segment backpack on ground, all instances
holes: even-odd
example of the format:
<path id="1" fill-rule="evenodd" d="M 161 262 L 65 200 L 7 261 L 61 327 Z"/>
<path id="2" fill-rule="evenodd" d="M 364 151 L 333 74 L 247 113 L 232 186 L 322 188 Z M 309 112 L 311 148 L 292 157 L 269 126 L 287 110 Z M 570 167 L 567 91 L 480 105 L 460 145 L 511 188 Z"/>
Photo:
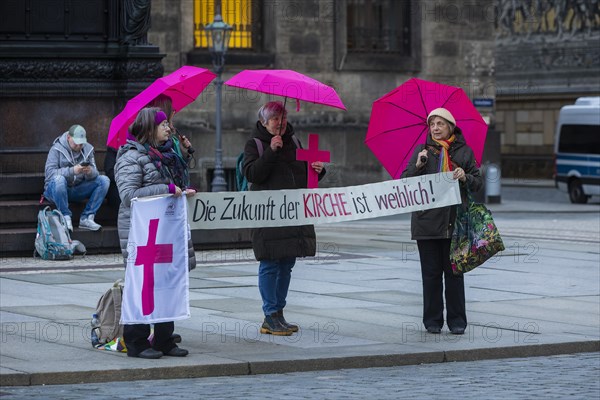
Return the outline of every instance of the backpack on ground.
<path id="1" fill-rule="evenodd" d="M 98 317 L 100 324 L 98 336 L 99 341 L 97 347 L 103 346 L 112 342 L 116 339 L 117 343 L 123 336 L 123 325 L 120 324 L 122 299 L 123 281 L 119 279 L 102 295 L 98 301 L 96 308 L 96 313 Z"/>
<path id="2" fill-rule="evenodd" d="M 65 218 L 59 210 L 53 210 L 48 206 L 38 212 L 38 219 L 37 232 L 34 244 L 35 245 L 34 258 L 36 253 L 44 260 L 72 260 L 74 253 L 74 249 L 73 242 L 70 237 L 69 231 L 66 225 Z"/>
<path id="3" fill-rule="evenodd" d="M 245 191 L 249 190 L 251 185 L 248 181 L 244 174 L 243 168 L 244 160 L 244 152 L 241 152 L 238 157 L 236 163 L 236 189 L 239 191 Z M 264 151 L 263 144 L 261 140 L 257 138 L 254 138 L 257 148 L 259 157 L 261 157 Z M 302 148 L 299 141 L 295 135 L 292 135 L 292 139 L 297 148 Z"/>

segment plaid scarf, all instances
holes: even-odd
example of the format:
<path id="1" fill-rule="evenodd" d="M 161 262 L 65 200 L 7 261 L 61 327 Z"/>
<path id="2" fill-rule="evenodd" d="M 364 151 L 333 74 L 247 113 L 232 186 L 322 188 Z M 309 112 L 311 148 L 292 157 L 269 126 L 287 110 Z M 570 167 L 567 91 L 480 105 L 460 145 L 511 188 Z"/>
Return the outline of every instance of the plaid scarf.
<path id="1" fill-rule="evenodd" d="M 451 144 L 456 141 L 456 135 L 453 134 L 448 140 L 443 140 L 439 141 L 432 138 L 435 143 L 439 144 L 441 148 L 440 151 L 439 161 L 438 168 L 438 172 L 444 172 L 453 170 L 452 163 L 448 150 Z"/>
<path id="2" fill-rule="evenodd" d="M 173 149 L 173 141 L 169 138 L 164 144 L 156 148 L 153 147 L 146 143 L 144 145 L 152 162 L 163 177 L 169 178 L 174 184 L 183 190 L 190 186 L 190 181 L 186 163 Z"/>

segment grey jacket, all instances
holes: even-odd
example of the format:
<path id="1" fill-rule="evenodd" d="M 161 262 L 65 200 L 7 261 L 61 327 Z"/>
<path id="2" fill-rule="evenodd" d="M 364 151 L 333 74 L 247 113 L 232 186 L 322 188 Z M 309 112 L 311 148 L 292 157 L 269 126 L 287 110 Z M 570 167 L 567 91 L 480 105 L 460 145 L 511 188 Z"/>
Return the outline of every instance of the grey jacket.
<path id="1" fill-rule="evenodd" d="M 442 239 L 450 239 L 454 228 L 456 213 L 456 205 L 438 208 L 413 212 L 411 219 L 411 236 L 413 240 Z M 472 192 L 476 192 L 482 187 L 483 179 L 479 170 L 476 165 L 474 154 L 470 147 L 466 144 L 464 137 L 457 127 L 455 131 L 457 139 L 449 148 L 450 159 L 465 171 L 466 177 L 466 183 L 460 183 L 461 194 L 464 204 L 466 197 L 466 187 Z M 401 178 L 437 173 L 440 146 L 435 143 L 429 134 L 426 146 L 420 145 L 415 149 L 407 167 L 403 172 Z M 417 155 L 426 147 L 428 148 L 428 160 L 425 166 L 420 169 L 416 168 Z"/>
<path id="2" fill-rule="evenodd" d="M 130 225 L 131 213 L 131 199 L 138 197 L 144 197 L 169 193 L 169 186 L 170 182 L 169 178 L 163 177 L 151 161 L 145 148 L 137 142 L 128 140 L 126 144 L 121 147 L 118 152 L 115 168 L 115 178 L 121 200 L 121 203 L 118 216 L 118 230 L 121 248 L 124 260 L 127 260 L 127 245 Z M 191 235 L 188 230 L 188 242 L 189 270 L 194 269 L 196 265 L 195 255 Z"/>
<path id="3" fill-rule="evenodd" d="M 46 190 L 49 183 L 56 175 L 65 176 L 68 186 L 75 186 L 86 180 L 95 180 L 99 174 L 96 165 L 94 155 L 94 149 L 92 145 L 88 143 L 84 144 L 81 151 L 76 153 L 71 150 L 67 138 L 68 132 L 65 132 L 54 140 L 53 144 L 48 154 L 45 166 L 45 181 L 44 190 Z M 75 175 L 73 167 L 84 161 L 89 161 L 93 171 L 88 174 L 81 174 Z"/>

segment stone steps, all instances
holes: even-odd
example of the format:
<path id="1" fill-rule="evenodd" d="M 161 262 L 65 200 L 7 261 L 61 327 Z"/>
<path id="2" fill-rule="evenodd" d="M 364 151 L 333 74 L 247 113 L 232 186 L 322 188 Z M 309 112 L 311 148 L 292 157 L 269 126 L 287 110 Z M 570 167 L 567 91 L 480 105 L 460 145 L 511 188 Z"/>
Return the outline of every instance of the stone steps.
<path id="1" fill-rule="evenodd" d="M 33 255 L 34 246 L 34 242 L 36 235 L 36 223 L 33 223 L 33 227 L 25 228 L 4 228 L 0 229 L 0 252 L 4 257 L 29 256 Z M 119 243 L 117 230 L 116 226 L 104 226 L 101 230 L 94 232 L 87 230 L 80 229 L 76 227 L 71 235 L 72 239 L 81 241 L 86 246 L 87 254 L 98 254 L 119 252 Z"/>
<path id="2" fill-rule="evenodd" d="M 34 242 L 37 230 L 37 214 L 40 209 L 51 203 L 46 202 L 40 205 L 40 198 L 43 191 L 44 174 L 34 173 L 20 173 L 16 174 L 0 174 L 0 257 L 27 257 L 32 256 L 34 248 Z M 86 247 L 88 254 L 120 253 L 120 249 L 117 228 L 117 211 L 112 209 L 105 201 L 96 216 L 96 221 L 104 227 L 100 231 L 95 232 L 78 228 L 79 217 L 84 208 L 84 204 L 71 203 L 70 207 L 73 214 L 74 231 L 71 237 L 82 242 Z M 192 239 L 196 250 L 207 250 L 250 247 L 250 230 L 233 230 L 192 231 Z"/>
<path id="3" fill-rule="evenodd" d="M 38 210 L 43 209 L 46 205 L 54 208 L 52 203 L 46 201 L 41 204 L 39 200 L 24 199 L 26 200 L 0 200 L 0 215 L 2 215 L 2 226 L 6 228 L 22 226 L 26 221 L 33 221 L 37 225 L 37 216 Z M 105 202 L 98 212 L 95 219 L 100 225 L 111 225 L 116 226 L 117 216 L 117 211 L 108 206 Z M 84 208 L 84 204 L 71 203 L 70 208 L 73 213 L 72 219 L 75 226 L 77 225 L 81 214 Z"/>

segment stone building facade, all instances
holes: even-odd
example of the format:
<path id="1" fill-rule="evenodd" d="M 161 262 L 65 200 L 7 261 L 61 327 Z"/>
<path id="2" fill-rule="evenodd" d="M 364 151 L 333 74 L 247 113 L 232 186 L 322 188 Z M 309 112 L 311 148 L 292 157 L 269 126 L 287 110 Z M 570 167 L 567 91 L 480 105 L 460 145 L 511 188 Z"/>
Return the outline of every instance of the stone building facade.
<path id="1" fill-rule="evenodd" d="M 518 178 L 551 178 L 553 171 L 553 149 L 556 125 L 560 108 L 575 101 L 580 96 L 600 96 L 600 4 L 596 1 L 551 1 L 547 0 L 529 1 L 499 0 L 498 5 L 498 23 L 496 44 L 497 122 L 496 127 L 501 136 L 503 176 Z"/>
<path id="2" fill-rule="evenodd" d="M 494 11 L 493 1 L 328 0 L 222 0 L 223 19 L 230 24 L 237 18 L 231 11 L 232 7 L 249 7 L 251 28 L 238 22 L 236 28 L 251 31 L 252 47 L 232 48 L 228 53 L 223 77 L 224 81 L 243 69 L 294 69 L 335 88 L 348 110 L 343 111 L 319 105 L 301 103 L 298 112 L 294 101 L 288 101 L 288 119 L 294 126 L 301 141 L 306 144 L 308 132 L 320 134 L 320 147 L 331 151 L 330 173 L 322 186 L 353 185 L 389 179 L 388 174 L 364 144 L 372 102 L 412 77 L 418 77 L 464 88 L 471 98 L 495 98 Z M 211 60 L 206 48 L 194 47 L 198 42 L 198 13 L 206 6 L 210 15 L 212 0 L 154 0 L 152 6 L 152 26 L 148 33 L 149 42 L 159 47 L 164 54 L 163 65 L 167 74 L 185 63 L 211 69 Z M 176 120 L 179 129 L 190 134 L 196 150 L 196 164 L 193 170 L 194 183 L 202 190 L 210 190 L 210 181 L 215 155 L 215 89 L 211 84 L 193 105 L 180 112 Z M 266 101 L 283 99 L 223 86 L 223 155 L 224 165 L 231 181 L 236 159 L 251 136 L 258 108 Z M 480 110 L 491 123 L 494 119 L 493 108 Z M 493 149 L 486 149 L 487 158 L 500 157 Z M 490 131 L 488 143 L 495 143 L 494 132 Z"/>

